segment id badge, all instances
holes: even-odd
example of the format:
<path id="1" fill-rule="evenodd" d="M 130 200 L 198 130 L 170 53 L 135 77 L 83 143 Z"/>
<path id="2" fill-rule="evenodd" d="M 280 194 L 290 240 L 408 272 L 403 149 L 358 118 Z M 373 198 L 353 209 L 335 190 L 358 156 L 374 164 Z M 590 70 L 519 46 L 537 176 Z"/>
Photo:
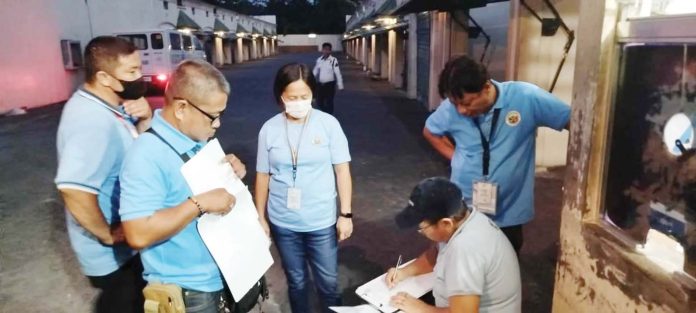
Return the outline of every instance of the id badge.
<path id="1" fill-rule="evenodd" d="M 289 209 L 293 209 L 297 210 L 300 209 L 301 205 L 301 189 L 297 188 L 288 188 L 287 197 L 287 206 Z"/>
<path id="2" fill-rule="evenodd" d="M 474 182 L 473 187 L 473 205 L 476 210 L 489 215 L 494 216 L 496 215 L 497 197 L 497 184 L 484 180 Z"/>

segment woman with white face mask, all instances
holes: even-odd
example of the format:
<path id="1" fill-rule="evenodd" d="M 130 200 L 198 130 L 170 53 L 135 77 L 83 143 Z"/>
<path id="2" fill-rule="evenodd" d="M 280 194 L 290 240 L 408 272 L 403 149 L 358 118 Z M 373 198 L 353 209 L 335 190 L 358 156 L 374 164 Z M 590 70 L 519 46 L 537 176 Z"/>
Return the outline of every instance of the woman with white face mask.
<path id="1" fill-rule="evenodd" d="M 264 124 L 259 134 L 255 194 L 255 201 L 261 223 L 278 248 L 288 282 L 290 303 L 293 313 L 313 312 L 308 297 L 310 291 L 308 264 L 320 298 L 323 311 L 332 312 L 327 307 L 340 305 L 341 301 L 337 283 L 338 264 L 337 259 L 338 242 L 350 237 L 353 229 L 351 204 L 352 186 L 349 164 L 351 159 L 346 138 L 338 121 L 331 115 L 312 108 L 313 91 L 317 84 L 311 70 L 303 64 L 291 63 L 280 68 L 276 75 L 274 85 L 274 96 L 282 111 Z M 335 205 L 338 195 L 340 206 Z"/>

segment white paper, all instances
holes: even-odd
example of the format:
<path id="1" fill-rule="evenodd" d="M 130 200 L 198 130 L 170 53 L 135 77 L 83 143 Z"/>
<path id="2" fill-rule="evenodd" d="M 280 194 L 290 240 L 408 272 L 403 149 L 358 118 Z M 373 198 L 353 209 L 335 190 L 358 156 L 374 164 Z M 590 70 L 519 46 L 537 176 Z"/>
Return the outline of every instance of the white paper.
<path id="1" fill-rule="evenodd" d="M 329 308 L 335 312 L 340 313 L 379 313 L 381 312 L 373 307 L 374 306 L 368 305 L 360 305 L 358 306 L 351 307 L 343 306 L 339 307 L 335 306 Z"/>
<path id="2" fill-rule="evenodd" d="M 236 197 L 236 204 L 230 212 L 224 216 L 205 214 L 198 220 L 198 230 L 203 240 L 221 271 L 235 299 L 241 299 L 272 265 L 273 261 L 269 248 L 270 242 L 265 232 L 258 221 L 258 215 L 249 190 L 235 174 L 230 164 L 226 161 L 224 153 L 217 139 L 213 139 L 205 145 L 201 151 L 182 166 L 181 171 L 194 195 L 203 193 L 216 188 L 224 188 Z"/>
<path id="3" fill-rule="evenodd" d="M 356 294 L 372 305 L 380 311 L 386 313 L 396 312 L 398 309 L 390 306 L 391 298 L 400 292 L 405 292 L 414 297 L 418 298 L 424 295 L 428 292 L 432 290 L 435 278 L 434 273 L 430 273 L 408 278 L 400 283 L 392 289 L 389 289 L 386 283 L 386 273 L 361 286 L 356 289 Z M 412 260 L 399 267 L 401 268 L 414 261 Z"/>

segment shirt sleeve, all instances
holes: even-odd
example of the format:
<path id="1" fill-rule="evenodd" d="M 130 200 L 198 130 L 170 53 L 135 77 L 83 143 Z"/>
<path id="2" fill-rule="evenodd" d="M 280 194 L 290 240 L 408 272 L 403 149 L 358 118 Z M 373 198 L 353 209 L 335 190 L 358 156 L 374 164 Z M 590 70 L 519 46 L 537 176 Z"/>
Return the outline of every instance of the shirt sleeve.
<path id="1" fill-rule="evenodd" d="M 76 127 L 71 127 L 58 143 L 59 147 L 58 169 L 55 181 L 58 189 L 76 189 L 97 194 L 104 182 L 109 176 L 118 174 L 118 169 L 114 169 L 118 158 L 124 152 L 119 145 L 112 142 L 113 136 L 117 136 L 118 132 L 108 123 L 96 123 L 87 126 L 90 128 Z"/>
<path id="2" fill-rule="evenodd" d="M 267 137 L 268 128 L 266 123 L 261 129 L 259 133 L 258 139 L 257 156 L 256 171 L 260 173 L 270 173 L 270 164 L 268 144 Z"/>
<path id="3" fill-rule="evenodd" d="M 338 59 L 334 58 L 333 61 L 333 69 L 332 69 L 334 73 L 338 88 L 341 89 L 343 89 L 344 88 L 343 81 L 339 65 Z"/>
<path id="4" fill-rule="evenodd" d="M 315 65 L 312 71 L 313 75 L 314 75 L 316 80 L 318 81 L 319 79 L 320 63 L 320 59 L 316 59 L 318 60 L 315 63 Z"/>
<path id="5" fill-rule="evenodd" d="M 447 299 L 454 296 L 473 295 L 482 295 L 485 282 L 485 260 L 483 256 L 470 249 L 461 249 L 455 252 L 454 259 L 450 259 L 445 268 L 445 281 L 446 293 Z"/>
<path id="6" fill-rule="evenodd" d="M 349 148 L 348 141 L 338 121 L 332 116 L 330 116 L 329 127 L 329 141 L 331 156 L 331 160 L 333 165 L 349 162 L 351 161 L 351 157 L 349 152 Z"/>
<path id="7" fill-rule="evenodd" d="M 450 124 L 452 105 L 448 99 L 444 99 L 441 103 L 439 107 L 430 115 L 426 121 L 425 126 L 431 133 L 438 136 L 442 136 L 448 133 L 450 128 Z"/>
<path id="8" fill-rule="evenodd" d="M 552 128 L 560 131 L 568 124 L 570 116 L 570 106 L 565 103 L 549 92 L 537 86 L 531 84 L 527 84 L 530 86 L 528 92 L 531 93 L 534 98 L 534 106 L 533 108 L 535 121 L 537 126 L 543 126 Z"/>
<path id="9" fill-rule="evenodd" d="M 120 176 L 121 192 L 119 213 L 123 221 L 131 220 L 146 217 L 163 208 L 164 208 L 167 192 L 166 180 L 163 172 L 157 161 L 151 158 L 152 154 L 138 147 L 132 147 L 128 153 L 122 167 Z"/>

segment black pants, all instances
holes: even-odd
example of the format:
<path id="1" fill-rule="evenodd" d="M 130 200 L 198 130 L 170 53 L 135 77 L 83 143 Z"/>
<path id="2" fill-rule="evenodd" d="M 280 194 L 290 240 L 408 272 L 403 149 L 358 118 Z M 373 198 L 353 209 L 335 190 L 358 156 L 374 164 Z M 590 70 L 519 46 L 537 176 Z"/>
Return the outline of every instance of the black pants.
<path id="1" fill-rule="evenodd" d="M 101 289 L 95 304 L 95 313 L 119 313 L 144 312 L 144 297 L 141 290 L 147 285 L 142 277 L 143 267 L 139 255 L 135 255 L 132 259 L 125 263 L 116 271 L 104 276 L 88 276 L 89 281 L 93 287 Z"/>
<path id="2" fill-rule="evenodd" d="M 324 83 L 320 83 L 318 87 L 317 94 L 318 92 L 317 99 L 317 105 L 320 110 L 329 114 L 333 114 L 334 108 L 334 98 L 336 90 L 336 82 L 334 81 L 332 82 Z"/>
<path id="3" fill-rule="evenodd" d="M 517 225 L 513 226 L 503 227 L 500 228 L 511 243 L 514 249 L 518 256 L 520 251 L 523 244 L 523 236 L 522 225 Z"/>

